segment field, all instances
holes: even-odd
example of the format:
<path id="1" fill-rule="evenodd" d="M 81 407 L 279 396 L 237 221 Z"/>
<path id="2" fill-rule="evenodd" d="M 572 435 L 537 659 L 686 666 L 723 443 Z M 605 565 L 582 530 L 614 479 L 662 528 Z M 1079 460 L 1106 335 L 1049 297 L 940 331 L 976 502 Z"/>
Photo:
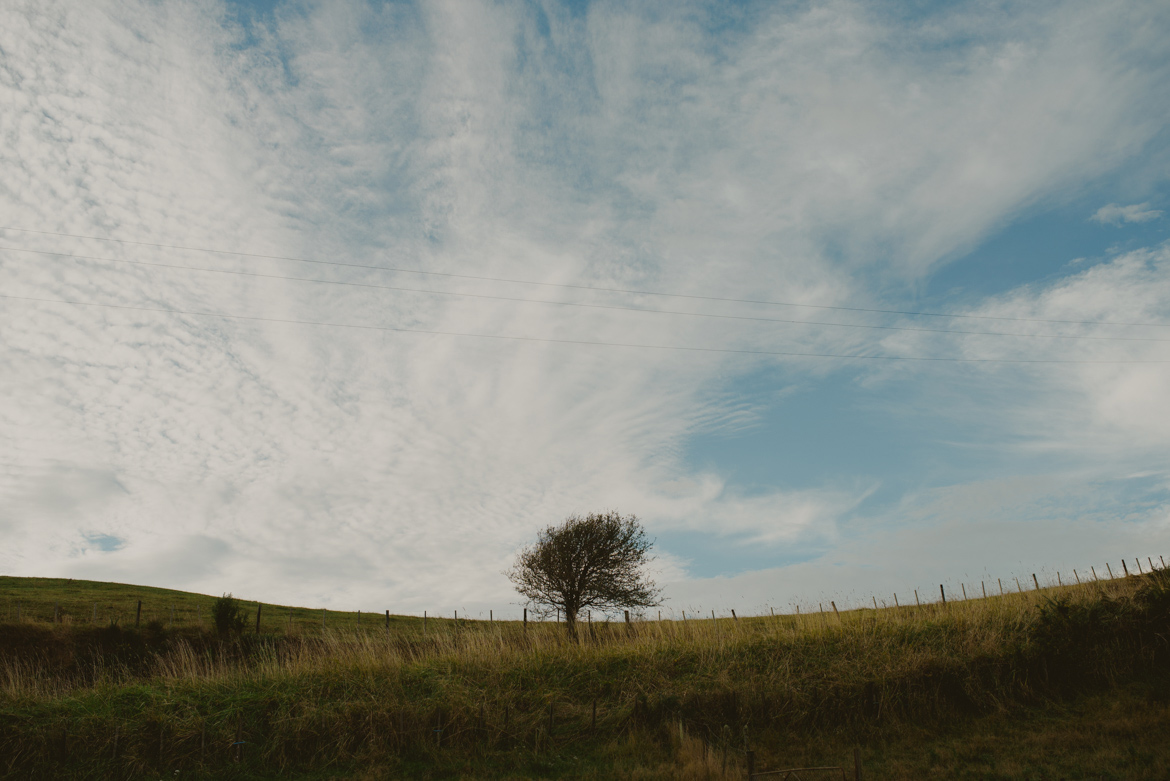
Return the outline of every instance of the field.
<path id="1" fill-rule="evenodd" d="M 557 624 L 440 620 L 366 615 L 322 611 L 264 605 L 257 634 L 253 602 L 246 632 L 222 638 L 210 630 L 211 597 L 137 586 L 43 579 L 0 578 L 0 774 L 14 778 L 693 778 L 744 778 L 749 748 L 759 769 L 830 764 L 853 768 L 853 750 L 859 748 L 864 778 L 1162 778 L 1170 757 L 1170 647 L 1170 575 L 1154 574 L 941 604 L 808 615 L 583 625 L 575 641 Z"/>

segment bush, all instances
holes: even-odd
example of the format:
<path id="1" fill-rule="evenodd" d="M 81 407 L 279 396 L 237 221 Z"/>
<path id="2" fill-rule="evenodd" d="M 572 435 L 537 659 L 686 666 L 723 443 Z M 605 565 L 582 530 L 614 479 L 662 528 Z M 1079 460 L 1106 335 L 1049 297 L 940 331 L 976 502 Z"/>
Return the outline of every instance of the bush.
<path id="1" fill-rule="evenodd" d="M 216 599 L 212 608 L 212 615 L 217 631 L 223 635 L 242 632 L 246 624 L 246 616 L 244 606 L 229 592 Z"/>
<path id="2" fill-rule="evenodd" d="M 1155 632 L 1163 633 L 1170 629 L 1170 574 L 1165 570 L 1151 572 L 1143 578 L 1143 582 L 1135 596 L 1135 600 L 1142 609 L 1147 621 Z"/>
<path id="3" fill-rule="evenodd" d="M 1119 655 L 1143 664 L 1163 658 L 1170 649 L 1170 574 L 1158 571 L 1141 577 L 1138 587 L 1131 593 L 1116 597 L 1100 591 L 1091 601 L 1074 600 L 1067 595 L 1045 599 L 1039 606 L 1037 618 L 1030 631 L 1031 649 L 1036 659 L 1042 662 L 1048 683 L 1060 687 L 1077 687 L 1087 678 L 1109 676 Z"/>

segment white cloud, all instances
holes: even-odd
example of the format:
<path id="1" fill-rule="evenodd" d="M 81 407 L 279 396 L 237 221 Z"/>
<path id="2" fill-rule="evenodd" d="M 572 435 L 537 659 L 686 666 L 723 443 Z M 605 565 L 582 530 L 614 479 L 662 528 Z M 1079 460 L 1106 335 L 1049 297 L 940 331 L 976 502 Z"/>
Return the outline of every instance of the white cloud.
<path id="1" fill-rule="evenodd" d="M 1166 484 L 1139 490 L 1145 499 L 1155 499 L 1155 506 L 1133 510 L 1128 481 L 1096 482 L 1044 475 L 1033 477 L 1013 477 L 911 493 L 898 506 L 882 516 L 856 520 L 847 537 L 823 555 L 796 564 L 730 576 L 681 580 L 667 587 L 674 616 L 704 614 L 713 609 L 725 615 L 733 607 L 740 615 L 767 614 L 769 607 L 785 612 L 816 610 L 819 602 L 828 611 L 831 599 L 841 608 L 871 606 L 873 598 L 892 606 L 895 593 L 900 604 L 913 604 L 915 589 L 923 601 L 938 601 L 942 583 L 949 599 L 981 595 L 983 591 L 1016 590 L 1016 580 L 1031 590 L 1033 572 L 1042 584 L 1091 578 L 1094 570 L 1104 579 L 1108 565 L 1120 575 L 1122 558 L 1135 570 L 1135 556 L 1148 569 L 1147 556 L 1160 565 L 1159 552 L 1170 547 L 1170 513 L 1163 502 Z"/>
<path id="2" fill-rule="evenodd" d="M 1146 203 L 1123 206 L 1111 203 L 1102 207 L 1096 211 L 1090 219 L 1098 223 L 1119 226 L 1123 223 L 1142 223 L 1156 220 L 1162 216 L 1163 211 L 1149 209 L 1150 204 Z"/>
<path id="3" fill-rule="evenodd" d="M 1170 431 L 1170 414 L 1161 401 L 1170 390 L 1170 310 L 1170 243 L 1155 247 L 1126 253 L 1045 285 L 1028 285 L 990 299 L 964 313 L 977 317 L 1009 319 L 966 321 L 980 330 L 1008 331 L 1022 335 L 1017 338 L 944 336 L 936 334 L 899 334 L 884 340 L 889 350 L 928 355 L 952 355 L 996 361 L 1045 360 L 1070 362 L 1065 364 L 1029 364 L 993 363 L 944 375 L 903 367 L 899 371 L 921 383 L 915 391 L 935 399 L 934 410 L 978 422 L 997 438 L 1011 431 L 1014 447 L 1057 454 L 1074 462 L 1122 473 L 1140 464 L 1170 472 L 1170 455 L 1164 446 Z M 955 374 L 980 376 L 979 384 L 954 384 Z M 894 376 L 893 369 L 875 374 L 887 381 Z M 1076 336 L 1080 339 L 1049 338 L 1054 335 Z"/>
<path id="4" fill-rule="evenodd" d="M 1122 15 L 1087 3 L 1048 14 L 1019 10 L 1015 25 L 956 15 L 906 27 L 850 3 L 823 3 L 795 13 L 773 8 L 745 29 L 713 34 L 693 10 L 641 15 L 600 3 L 581 19 L 551 7 L 545 37 L 530 7 L 474 3 L 374 7 L 351 1 L 280 9 L 250 48 L 218 4 L 20 3 L 0 14 L 0 210 L 10 226 L 501 277 L 822 303 L 875 301 L 984 235 L 1019 209 L 1095 177 L 1133 155 L 1165 124 L 1165 69 L 1132 63 L 1162 45 L 1157 36 L 1114 47 L 1135 18 L 1157 15 L 1140 3 Z M 687 438 L 704 427 L 741 425 L 751 414 L 736 397 L 735 378 L 760 362 L 745 358 L 541 344 L 500 343 L 5 301 L 0 313 L 0 435 L 11 446 L 0 476 L 6 495 L 34 497 L 55 463 L 117 483 L 122 494 L 68 493 L 73 520 L 60 521 L 60 499 L 11 505 L 0 567 L 24 574 L 83 573 L 283 601 L 416 609 L 510 599 L 500 573 L 516 545 L 549 519 L 609 507 L 642 515 L 655 533 L 687 530 L 764 543 L 840 539 L 839 526 L 872 485 L 771 489 L 750 498 L 681 462 Z M 765 349 L 873 349 L 870 337 L 850 332 L 451 299 L 1 253 L 0 284 L 6 294 L 476 333 Z M 4 245 L 390 285 L 406 276 L 4 232 Z M 1153 403 L 1162 379 L 1132 375 L 1097 407 L 1101 421 Z M 1041 302 L 991 303 L 992 308 L 1115 312 L 1121 299 L 1100 300 L 1074 286 Z M 433 279 L 426 285 L 452 291 L 536 295 L 539 289 L 496 283 Z M 1154 317 L 1160 288 L 1118 262 L 1140 310 Z M 655 299 L 577 293 L 573 300 L 659 305 Z M 126 540 L 118 551 L 80 550 L 93 534 Z M 791 362 L 792 372 L 825 376 L 835 365 Z M 52 515 L 51 537 L 30 533 Z"/>

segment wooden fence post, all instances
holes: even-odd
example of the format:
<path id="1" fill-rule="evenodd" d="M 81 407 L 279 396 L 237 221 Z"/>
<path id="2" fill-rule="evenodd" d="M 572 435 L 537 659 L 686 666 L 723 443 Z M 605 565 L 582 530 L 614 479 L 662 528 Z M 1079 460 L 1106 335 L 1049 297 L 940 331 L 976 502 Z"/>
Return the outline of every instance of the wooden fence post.
<path id="1" fill-rule="evenodd" d="M 262 604 L 258 602 L 257 605 L 257 610 L 255 626 L 255 630 L 256 634 L 260 634 L 261 616 L 262 608 Z"/>
<path id="2" fill-rule="evenodd" d="M 1136 561 L 1139 570 L 1139 574 L 1144 574 L 1144 573 L 1140 565 L 1140 558 L 1135 558 L 1135 563 Z"/>
<path id="3" fill-rule="evenodd" d="M 526 631 L 528 622 L 527 612 L 527 608 L 523 608 L 523 626 Z"/>
<path id="4" fill-rule="evenodd" d="M 322 613 L 322 628 L 324 631 L 326 624 L 326 609 L 323 608 Z"/>
<path id="5" fill-rule="evenodd" d="M 1123 570 L 1123 576 L 1125 577 L 1129 577 L 1129 573 L 1124 559 L 1122 560 Z"/>
<path id="6" fill-rule="evenodd" d="M 1091 573 L 1095 582 L 1099 580 L 1098 576 L 1096 576 L 1095 571 L 1095 567 L 1091 565 Z"/>
<path id="7" fill-rule="evenodd" d="M 946 602 L 945 591 L 943 587 L 943 584 L 940 584 L 940 593 L 942 598 L 942 602 L 945 606 Z"/>
<path id="8" fill-rule="evenodd" d="M 876 601 L 876 596 L 871 595 L 873 601 L 875 612 L 878 608 Z"/>
<path id="9" fill-rule="evenodd" d="M 920 609 L 921 605 L 917 590 L 915 588 L 914 592 L 916 601 L 916 604 Z"/>
<path id="10" fill-rule="evenodd" d="M 385 626 L 388 632 L 390 628 L 390 616 L 388 608 L 385 612 Z"/>
<path id="11" fill-rule="evenodd" d="M 1002 579 L 997 577 L 997 581 L 999 585 L 999 590 L 1002 597 L 1004 593 L 1004 592 L 1002 584 Z"/>
<path id="12" fill-rule="evenodd" d="M 137 606 L 135 624 L 135 628 L 139 628 L 140 623 L 142 604 L 142 600 L 137 600 Z"/>
<path id="13" fill-rule="evenodd" d="M 1109 562 L 1106 563 L 1107 568 L 1107 572 L 1109 577 L 1109 579 L 1114 579 L 1114 576 L 1111 570 L 1111 568 Z"/>
<path id="14" fill-rule="evenodd" d="M 967 596 L 965 590 L 965 584 L 961 584 L 961 589 L 963 596 L 963 597 L 964 602 L 967 598 Z"/>
<path id="15" fill-rule="evenodd" d="M 738 621 L 738 618 L 734 609 L 731 609 L 732 616 L 734 621 Z"/>
<path id="16" fill-rule="evenodd" d="M 1037 591 L 1040 590 L 1037 577 L 1035 573 L 1033 573 L 1034 584 Z"/>
<path id="17" fill-rule="evenodd" d="M 981 583 L 981 587 L 984 600 L 985 599 L 987 598 L 985 584 L 982 580 Z"/>
<path id="18" fill-rule="evenodd" d="M 839 623 L 840 621 L 840 616 L 837 608 L 834 601 L 831 600 L 831 605 L 838 621 Z"/>
<path id="19" fill-rule="evenodd" d="M 630 618 L 630 614 L 629 610 L 624 610 L 624 616 L 625 622 L 628 626 L 631 623 Z"/>
<path id="20" fill-rule="evenodd" d="M 897 597 L 896 592 L 893 594 L 895 603 L 896 609 L 900 608 Z"/>

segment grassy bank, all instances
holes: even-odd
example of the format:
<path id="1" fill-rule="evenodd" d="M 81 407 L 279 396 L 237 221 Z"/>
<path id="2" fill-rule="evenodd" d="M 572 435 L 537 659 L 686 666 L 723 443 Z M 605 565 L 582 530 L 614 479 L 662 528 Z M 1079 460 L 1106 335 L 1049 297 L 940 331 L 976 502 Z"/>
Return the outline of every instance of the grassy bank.
<path id="1" fill-rule="evenodd" d="M 0 576 L 0 623 L 29 623 L 38 624 L 55 623 L 69 627 L 106 626 L 112 624 L 125 628 L 153 624 L 169 629 L 209 629 L 211 622 L 211 608 L 217 597 L 174 590 L 126 584 L 56 578 L 24 578 Z M 257 609 L 261 615 L 260 633 L 316 632 L 322 629 L 349 630 L 385 628 L 386 614 L 337 611 L 293 606 L 265 605 L 250 601 L 242 603 L 247 613 L 249 629 L 254 628 Z M 422 632 L 422 619 L 415 616 L 390 615 L 390 623 L 397 632 Z M 438 626 L 452 619 L 429 617 L 427 623 Z"/>
<path id="2" fill-rule="evenodd" d="M 1170 632 L 1170 577 L 1153 575 L 943 605 L 780 617 L 593 625 L 572 643 L 557 625 L 447 621 L 429 626 L 425 637 L 415 623 L 320 630 L 319 622 L 223 640 L 193 626 L 168 629 L 160 620 L 140 629 L 23 621 L 0 628 L 6 647 L 0 683 L 0 769 L 12 777 L 183 777 L 560 777 L 699 778 L 742 777 L 744 748 L 751 747 L 764 768 L 849 757 L 861 745 L 868 766 L 893 777 L 969 765 L 955 747 L 982 733 L 982 743 L 1012 744 L 1016 723 L 1045 724 L 1045 714 L 1064 713 L 1061 729 L 1082 721 L 1086 730 L 1110 712 L 1084 703 L 1129 697 L 1137 714 L 1124 723 L 1141 734 L 1141 718 L 1165 725 L 1167 637 Z M 982 777 L 1043 777 L 993 761 Z M 1117 767 L 1118 759 L 1105 750 L 1099 762 Z"/>

